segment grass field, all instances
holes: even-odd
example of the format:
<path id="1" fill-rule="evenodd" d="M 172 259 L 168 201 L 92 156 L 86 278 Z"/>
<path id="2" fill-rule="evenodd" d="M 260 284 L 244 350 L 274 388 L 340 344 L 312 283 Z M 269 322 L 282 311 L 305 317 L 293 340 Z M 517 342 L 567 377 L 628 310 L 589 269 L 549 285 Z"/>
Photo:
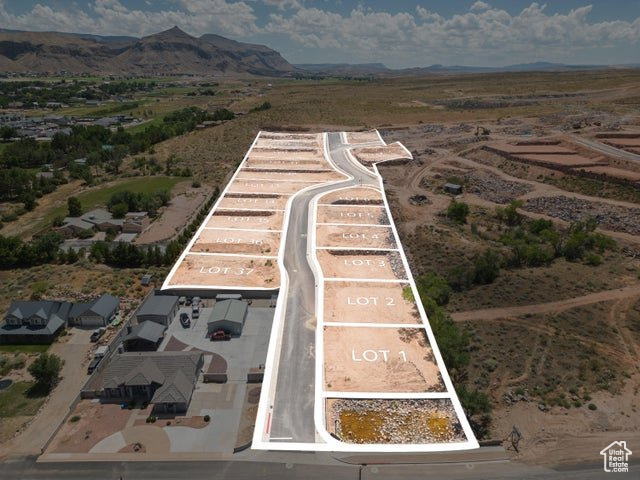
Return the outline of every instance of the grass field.
<path id="1" fill-rule="evenodd" d="M 83 207 L 83 211 L 87 211 L 98 206 L 105 206 L 111 196 L 117 193 L 129 190 L 134 192 L 143 193 L 150 193 L 162 190 L 170 190 L 177 184 L 185 181 L 185 177 L 173 177 L 157 176 L 149 177 L 145 176 L 117 181 L 107 185 L 100 185 L 77 195 Z M 57 216 L 66 216 L 67 212 L 67 205 L 62 205 L 51 209 L 46 214 L 42 223 L 42 226 L 50 225 Z"/>
<path id="2" fill-rule="evenodd" d="M 31 396 L 30 391 L 34 384 L 33 382 L 16 382 L 6 389 L 0 392 L 0 417 L 29 416 L 35 415 L 44 402 L 47 397 L 41 396 Z"/>
<path id="3" fill-rule="evenodd" d="M 41 353 L 45 352 L 49 349 L 50 345 L 38 345 L 26 344 L 22 345 L 0 345 L 0 352 L 15 353 Z"/>

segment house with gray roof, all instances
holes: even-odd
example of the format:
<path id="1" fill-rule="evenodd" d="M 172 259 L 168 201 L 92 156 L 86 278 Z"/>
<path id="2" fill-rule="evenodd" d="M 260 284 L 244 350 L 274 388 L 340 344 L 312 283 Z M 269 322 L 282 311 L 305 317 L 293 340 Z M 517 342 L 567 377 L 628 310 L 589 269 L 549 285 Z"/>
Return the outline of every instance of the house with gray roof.
<path id="1" fill-rule="evenodd" d="M 72 304 L 68 302 L 60 301 L 12 301 L 4 319 L 4 323 L 0 327 L 0 343 L 5 344 L 51 344 L 56 337 L 67 323 Z"/>
<path id="2" fill-rule="evenodd" d="M 139 324 L 145 321 L 153 321 L 167 327 L 176 315 L 179 308 L 179 297 L 166 295 L 152 295 L 147 297 L 135 315 Z"/>
<path id="3" fill-rule="evenodd" d="M 203 364 L 203 354 L 190 352 L 128 352 L 115 355 L 105 370 L 99 398 L 106 403 L 120 403 L 137 404 L 150 403 L 154 405 L 153 413 L 183 413 L 187 411 L 200 372 Z"/>
<path id="4" fill-rule="evenodd" d="M 75 303 L 71 309 L 69 316 L 69 323 L 72 325 L 86 327 L 99 327 L 108 325 L 115 317 L 119 307 L 119 299 L 109 294 L 104 294 L 88 303 Z"/>
<path id="5" fill-rule="evenodd" d="M 126 352 L 143 351 L 156 351 L 162 341 L 166 327 L 162 324 L 151 321 L 145 321 L 134 326 L 127 326 L 127 333 L 123 339 L 124 348 Z"/>
<path id="6" fill-rule="evenodd" d="M 122 231 L 125 219 L 114 219 L 112 214 L 107 210 L 98 208 L 87 212 L 79 217 L 65 217 L 62 224 L 58 230 L 67 236 L 76 236 L 82 231 L 95 228 L 100 231 L 105 231 L 112 229 L 115 231 Z"/>
<path id="7" fill-rule="evenodd" d="M 248 311 L 248 306 L 247 301 L 232 299 L 217 301 L 211 311 L 207 324 L 208 334 L 210 335 L 217 331 L 222 330 L 231 335 L 241 335 Z"/>

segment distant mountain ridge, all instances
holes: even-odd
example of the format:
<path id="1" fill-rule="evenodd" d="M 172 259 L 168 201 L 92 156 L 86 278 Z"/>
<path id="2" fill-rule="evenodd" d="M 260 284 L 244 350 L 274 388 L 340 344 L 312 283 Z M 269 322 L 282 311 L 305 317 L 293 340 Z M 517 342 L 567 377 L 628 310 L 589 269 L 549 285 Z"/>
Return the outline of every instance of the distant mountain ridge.
<path id="1" fill-rule="evenodd" d="M 436 64 L 425 67 L 414 67 L 399 69 L 391 69 L 381 63 L 359 64 L 349 64 L 345 63 L 333 64 L 328 63 L 322 64 L 295 64 L 294 66 L 300 69 L 311 73 L 325 75 L 372 75 L 391 76 L 437 74 L 476 73 L 519 72 L 548 71 L 596 70 L 614 68 L 639 68 L 640 64 L 604 65 L 572 65 L 560 63 L 542 62 L 532 62 L 498 67 L 486 66 L 488 67 L 454 65 L 448 66 Z"/>
<path id="2" fill-rule="evenodd" d="M 288 76 L 298 71 L 276 51 L 262 45 L 256 45 L 234 41 L 214 34 L 207 34 L 197 38 L 186 33 L 176 26 L 168 30 L 140 38 L 124 36 L 102 36 L 86 34 L 0 30 L 0 70 L 4 72 L 17 72 L 54 73 L 65 72 L 77 74 L 119 74 L 170 75 L 188 74 L 205 75 L 234 75 L 243 74 L 277 76 Z"/>

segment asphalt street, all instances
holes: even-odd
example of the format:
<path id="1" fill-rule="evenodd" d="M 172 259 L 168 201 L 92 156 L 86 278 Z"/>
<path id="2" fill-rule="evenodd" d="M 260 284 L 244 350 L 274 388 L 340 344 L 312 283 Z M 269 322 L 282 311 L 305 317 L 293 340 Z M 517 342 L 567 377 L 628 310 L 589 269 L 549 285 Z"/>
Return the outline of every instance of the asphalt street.
<path id="1" fill-rule="evenodd" d="M 610 146 L 597 141 L 590 140 L 576 135 L 571 135 L 572 140 L 577 143 L 607 155 L 613 156 L 635 162 L 640 162 L 640 155 Z"/>
<path id="2" fill-rule="evenodd" d="M 286 306 L 271 423 L 270 441 L 304 443 L 315 443 L 316 435 L 314 419 L 315 367 L 315 290 L 316 281 L 307 257 L 308 219 L 310 201 L 317 195 L 344 187 L 365 184 L 378 184 L 376 176 L 360 170 L 347 157 L 339 134 L 329 134 L 329 149 L 332 160 L 340 169 L 354 177 L 354 179 L 327 186 L 312 189 L 294 198 L 291 206 L 289 226 L 286 236 L 284 263 L 289 279 Z"/>
<path id="3" fill-rule="evenodd" d="M 193 480 L 206 479 L 210 480 L 221 479 L 227 480 L 254 479 L 357 480 L 407 480 L 412 479 L 517 480 L 593 480 L 608 478 L 599 461 L 587 465 L 562 467 L 555 469 L 526 465 L 516 462 L 458 462 L 411 464 L 376 464 L 358 465 L 346 464 L 327 454 L 308 454 L 294 453 L 283 455 L 273 452 L 263 452 L 261 456 L 270 456 L 270 460 L 259 457 L 252 451 L 232 461 L 148 462 L 100 462 L 36 463 L 34 457 L 5 462 L 0 470 L 0 479 L 15 480 L 143 480 L 186 479 Z M 631 478 L 623 474 L 621 478 Z"/>

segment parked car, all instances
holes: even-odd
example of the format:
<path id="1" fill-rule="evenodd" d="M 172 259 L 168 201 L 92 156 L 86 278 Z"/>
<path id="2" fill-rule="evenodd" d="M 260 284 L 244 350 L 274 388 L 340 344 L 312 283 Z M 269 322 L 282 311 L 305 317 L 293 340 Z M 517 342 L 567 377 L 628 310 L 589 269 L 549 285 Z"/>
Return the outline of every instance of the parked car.
<path id="1" fill-rule="evenodd" d="M 180 296 L 182 297 L 179 297 L 179 304 L 181 305 L 185 305 L 185 304 L 187 300 L 188 299 L 184 296 Z"/>
<path id="2" fill-rule="evenodd" d="M 197 319 L 199 318 L 200 311 L 199 308 L 196 308 L 192 310 L 192 318 Z"/>
<path id="3" fill-rule="evenodd" d="M 199 306 L 201 302 L 201 298 L 197 296 L 194 296 L 192 300 L 192 305 L 197 305 Z"/>
<path id="4" fill-rule="evenodd" d="M 88 366 L 87 371 L 88 374 L 92 374 L 95 370 L 100 362 L 102 358 L 103 357 L 96 357 L 98 358 L 94 358 Z"/>
<path id="5" fill-rule="evenodd" d="M 179 318 L 180 320 L 180 322 L 184 329 L 185 328 L 189 328 L 190 326 L 190 319 L 188 313 L 183 313 L 185 312 L 181 313 Z"/>
<path id="6" fill-rule="evenodd" d="M 210 340 L 213 341 L 226 341 L 231 339 L 231 336 L 223 330 L 217 330 L 211 334 Z"/>
<path id="7" fill-rule="evenodd" d="M 100 327 L 93 332 L 90 337 L 90 341 L 95 343 L 99 340 L 106 330 L 104 327 Z"/>

